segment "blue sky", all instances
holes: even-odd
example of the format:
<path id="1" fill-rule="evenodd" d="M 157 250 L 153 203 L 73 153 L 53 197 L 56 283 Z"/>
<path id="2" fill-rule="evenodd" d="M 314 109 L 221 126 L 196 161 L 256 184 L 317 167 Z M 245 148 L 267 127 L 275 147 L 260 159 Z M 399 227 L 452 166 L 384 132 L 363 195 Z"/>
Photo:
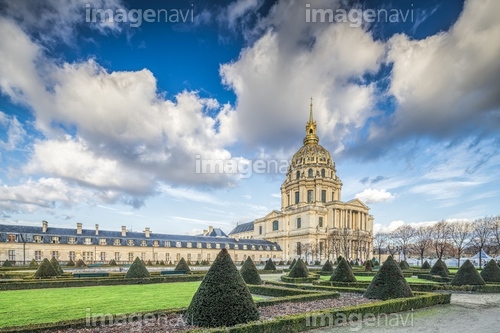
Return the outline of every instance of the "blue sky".
<path id="1" fill-rule="evenodd" d="M 201 174 L 194 172 L 197 158 L 232 161 L 242 166 L 258 160 L 287 162 L 302 143 L 310 96 L 314 101 L 314 112 L 321 144 L 331 152 L 343 185 L 343 201 L 358 197 L 370 206 L 378 230 L 439 220 L 473 219 L 498 213 L 500 146 L 500 21 L 495 15 L 500 7 L 498 0 L 448 1 L 444 4 L 433 1 L 190 1 L 50 0 L 33 2 L 0 0 L 0 222 L 40 225 L 46 219 L 50 225 L 72 227 L 78 222 L 91 229 L 96 222 L 103 229 L 117 229 L 124 225 L 138 231 L 150 226 L 153 232 L 196 233 L 212 225 L 228 232 L 238 223 L 250 221 L 280 207 L 280 186 L 286 175 L 278 172 L 245 174 Z M 337 15 L 331 22 L 311 19 L 306 10 L 329 10 Z M 111 11 L 115 22 L 91 19 L 98 8 Z M 146 22 L 146 11 L 156 19 Z M 123 12 L 129 20 L 117 18 Z"/>

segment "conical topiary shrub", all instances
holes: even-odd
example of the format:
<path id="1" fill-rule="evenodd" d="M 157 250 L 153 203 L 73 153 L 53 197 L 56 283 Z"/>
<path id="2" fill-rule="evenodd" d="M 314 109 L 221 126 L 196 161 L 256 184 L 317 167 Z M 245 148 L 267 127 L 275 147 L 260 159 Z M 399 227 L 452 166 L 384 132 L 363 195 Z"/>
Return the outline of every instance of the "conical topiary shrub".
<path id="1" fill-rule="evenodd" d="M 2 267 L 11 267 L 13 266 L 11 262 L 9 260 L 5 260 L 2 265 Z"/>
<path id="2" fill-rule="evenodd" d="M 34 277 L 37 278 L 43 278 L 56 277 L 58 274 L 54 267 L 53 266 L 47 258 L 45 258 L 40 265 L 35 273 Z"/>
<path id="3" fill-rule="evenodd" d="M 85 262 L 81 259 L 79 259 L 76 263 L 76 265 L 74 266 L 79 267 L 84 267 L 86 266 Z"/>
<path id="4" fill-rule="evenodd" d="M 487 282 L 500 282 L 500 268 L 493 258 L 484 266 L 484 267 L 480 274 L 484 281 Z"/>
<path id="5" fill-rule="evenodd" d="M 410 267 L 408 263 L 404 260 L 402 260 L 399 264 L 400 269 L 402 270 L 406 270 L 410 269 Z"/>
<path id="6" fill-rule="evenodd" d="M 344 258 L 341 258 L 341 259 L 333 273 L 330 278 L 330 281 L 341 282 L 355 282 L 357 281 L 353 273 L 351 268 L 347 262 Z"/>
<path id="7" fill-rule="evenodd" d="M 382 265 L 365 292 L 363 296 L 370 299 L 379 299 L 384 300 L 396 298 L 412 297 L 413 295 L 411 288 L 404 277 L 401 270 L 396 262 L 390 255 L 387 260 Z"/>
<path id="8" fill-rule="evenodd" d="M 296 263 L 296 259 L 294 258 L 291 264 L 290 263 L 289 269 L 291 270 Z"/>
<path id="9" fill-rule="evenodd" d="M 446 267 L 441 259 L 438 259 L 434 265 L 432 267 L 430 271 L 430 275 L 438 275 L 442 277 L 446 277 L 448 276 L 448 272 Z"/>
<path id="10" fill-rule="evenodd" d="M 364 265 L 364 271 L 367 272 L 372 272 L 373 270 L 372 261 L 370 260 L 366 260 L 365 264 Z"/>
<path id="11" fill-rule="evenodd" d="M 117 266 L 117 264 L 115 260 L 113 259 L 112 258 L 109 262 L 109 266 Z"/>
<path id="12" fill-rule="evenodd" d="M 59 264 L 59 263 L 55 257 L 52 257 L 50 261 L 51 265 L 53 266 L 57 273 L 57 275 L 62 275 L 64 273 L 62 269 Z"/>
<path id="13" fill-rule="evenodd" d="M 35 268 L 39 266 L 38 262 L 34 259 L 33 258 L 30 262 L 29 267 L 31 268 Z"/>
<path id="14" fill-rule="evenodd" d="M 431 267 L 428 261 L 426 260 L 421 267 L 421 269 L 431 269 Z"/>
<path id="15" fill-rule="evenodd" d="M 334 269 L 332 265 L 328 259 L 323 266 L 321 270 L 321 271 L 326 272 L 332 272 L 333 274 Z"/>
<path id="16" fill-rule="evenodd" d="M 140 260 L 137 256 L 136 258 L 130 267 L 125 276 L 125 278 L 145 278 L 150 277 L 150 273 L 149 272 L 145 266 L 142 260 Z"/>
<path id="17" fill-rule="evenodd" d="M 304 262 L 301 258 L 299 258 L 294 265 L 288 275 L 288 277 L 295 278 L 303 278 L 303 277 L 307 278 L 308 276 L 308 269 Z"/>
<path id="18" fill-rule="evenodd" d="M 165 263 L 162 259 L 159 264 L 161 266 L 165 266 Z"/>
<path id="19" fill-rule="evenodd" d="M 273 259 L 268 259 L 268 260 L 265 265 L 264 270 L 272 270 L 272 271 L 276 270 L 276 267 L 273 261 L 271 260 Z"/>
<path id="20" fill-rule="evenodd" d="M 445 262 L 446 261 L 442 261 L 442 263 L 448 275 L 450 275 L 450 272 Z"/>
<path id="21" fill-rule="evenodd" d="M 249 256 L 246 260 L 240 269 L 240 273 L 245 283 L 249 284 L 260 285 L 262 282 L 260 276 L 256 267 L 253 261 Z"/>
<path id="22" fill-rule="evenodd" d="M 481 276 L 470 261 L 471 260 L 466 260 L 458 270 L 450 284 L 453 285 L 459 286 L 463 285 L 483 285 L 486 283 Z"/>
<path id="23" fill-rule="evenodd" d="M 256 307 L 249 290 L 233 262 L 227 250 L 224 248 L 220 252 L 205 276 L 193 298 L 184 316 L 186 322 L 203 327 L 227 327 L 236 325 L 241 323 L 245 323 L 259 319 L 259 313 Z"/>
<path id="24" fill-rule="evenodd" d="M 75 264 L 71 258 L 70 258 L 68 262 L 67 261 L 66 266 L 71 267 L 75 266 Z"/>
<path id="25" fill-rule="evenodd" d="M 146 264 L 148 266 L 153 266 L 153 262 L 152 264 L 151 260 L 148 260 Z"/>
<path id="26" fill-rule="evenodd" d="M 190 272 L 190 270 L 189 266 L 183 257 L 182 257 L 178 263 L 177 264 L 175 268 L 175 270 L 178 270 Z"/>

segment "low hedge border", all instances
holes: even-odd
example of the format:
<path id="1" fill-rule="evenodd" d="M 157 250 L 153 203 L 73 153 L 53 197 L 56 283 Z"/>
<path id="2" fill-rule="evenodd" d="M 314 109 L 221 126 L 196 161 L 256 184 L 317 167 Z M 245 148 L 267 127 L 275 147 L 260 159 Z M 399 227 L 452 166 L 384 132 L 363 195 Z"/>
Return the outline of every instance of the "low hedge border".
<path id="1" fill-rule="evenodd" d="M 248 287 L 251 293 L 259 295 L 275 297 L 283 297 L 292 296 L 303 295 L 321 292 L 321 290 L 308 290 L 296 288 L 290 288 L 286 286 L 268 285 L 250 285 L 249 283 Z"/>
<path id="2" fill-rule="evenodd" d="M 423 279 L 432 281 L 446 283 L 451 282 L 451 281 L 453 278 L 453 276 L 446 277 L 442 277 L 438 275 L 423 274 L 419 274 L 416 276 L 420 279 Z"/>
<path id="3" fill-rule="evenodd" d="M 448 304 L 451 298 L 451 294 L 421 293 L 414 297 L 389 300 L 355 306 L 329 309 L 316 312 L 312 315 L 308 313 L 279 317 L 268 321 L 258 321 L 226 328 L 202 329 L 192 330 L 193 333 L 250 333 L 273 332 L 299 332 L 316 329 L 322 326 L 332 326 L 336 323 L 341 323 L 346 321 L 338 320 L 339 315 L 343 314 L 342 318 L 349 318 L 350 315 L 355 315 L 357 320 L 367 314 L 379 315 L 379 314 L 400 312 L 442 304 Z M 331 324 L 329 320 L 324 320 L 325 325 L 321 325 L 321 319 L 329 319 L 330 317 L 335 319 Z M 314 321 L 314 318 L 319 319 Z M 316 325 L 311 324 L 316 323 Z"/>
<path id="4" fill-rule="evenodd" d="M 332 291 L 341 292 L 363 293 L 367 289 L 359 288 L 337 287 L 317 285 L 317 284 L 310 285 L 300 284 L 293 284 L 275 281 L 265 281 L 265 285 L 272 285 L 298 289 L 307 290 L 327 291 L 334 292 Z"/>
<path id="5" fill-rule="evenodd" d="M 0 291 L 12 290 L 35 289 L 54 288 L 77 287 L 100 286 L 119 285 L 142 284 L 167 283 L 178 282 L 183 282 L 202 281 L 205 275 L 197 274 L 196 275 L 178 276 L 170 276 L 156 277 L 137 279 L 129 279 L 121 278 L 123 279 L 110 278 L 66 279 L 62 280 L 52 279 L 43 279 L 38 281 L 14 282 L 0 284 Z"/>
<path id="6" fill-rule="evenodd" d="M 262 274 L 283 274 L 284 272 L 284 270 L 280 269 L 282 270 L 264 270 L 262 269 L 257 271 L 259 272 L 257 273 Z"/>
<path id="7" fill-rule="evenodd" d="M 286 275 L 281 276 L 281 280 L 284 282 L 293 283 L 311 283 L 314 281 L 319 279 L 320 277 L 320 275 L 316 273 L 312 274 L 308 274 L 310 275 L 306 278 L 293 278 L 289 277 Z"/>
<path id="8" fill-rule="evenodd" d="M 371 282 L 346 282 L 324 281 L 313 281 L 313 285 L 319 285 L 339 287 L 356 288 L 367 289 L 370 283 Z M 430 292 L 437 289 L 435 284 L 424 283 L 418 284 L 420 283 L 409 283 L 410 287 L 413 291 Z"/>

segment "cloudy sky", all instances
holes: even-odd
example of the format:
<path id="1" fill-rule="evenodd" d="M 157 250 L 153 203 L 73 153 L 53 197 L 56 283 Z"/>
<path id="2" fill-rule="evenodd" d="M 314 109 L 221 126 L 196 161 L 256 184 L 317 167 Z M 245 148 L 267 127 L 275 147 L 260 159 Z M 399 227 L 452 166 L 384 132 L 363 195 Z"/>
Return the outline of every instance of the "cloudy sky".
<path id="1" fill-rule="evenodd" d="M 450 219 L 471 219 L 499 213 L 500 179 L 500 3 L 496 0 L 448 1 L 442 4 L 430 0 L 408 1 L 274 1 L 255 0 L 217 1 L 152 0 L 144 1 L 99 0 L 71 0 L 17 1 L 0 0 L 0 222 L 40 225 L 43 219 L 53 226 L 74 227 L 80 221 L 89 229 L 97 222 L 102 229 L 117 230 L 122 224 L 138 232 L 148 226 L 155 232 L 196 233 L 210 225 L 229 232 L 237 223 L 250 221 L 280 207 L 280 186 L 285 176 L 281 172 L 204 174 L 195 172 L 200 159 L 232 161 L 241 166 L 253 165 L 256 160 L 287 162 L 302 143 L 311 96 L 321 144 L 331 152 L 343 185 L 343 201 L 358 197 L 369 205 L 378 227 Z M 100 8 L 112 14 L 113 22 L 98 15 Z"/>

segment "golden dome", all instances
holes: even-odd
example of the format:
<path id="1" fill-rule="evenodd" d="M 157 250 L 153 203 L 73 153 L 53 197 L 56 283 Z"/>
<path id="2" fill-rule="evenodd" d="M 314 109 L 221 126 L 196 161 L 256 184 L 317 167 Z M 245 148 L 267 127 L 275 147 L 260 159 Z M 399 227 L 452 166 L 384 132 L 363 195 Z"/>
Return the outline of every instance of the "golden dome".
<path id="1" fill-rule="evenodd" d="M 311 165 L 318 165 L 333 166 L 332 158 L 329 152 L 319 144 L 306 144 L 297 151 L 293 156 L 291 162 L 291 168 L 297 168 L 302 166 Z"/>

